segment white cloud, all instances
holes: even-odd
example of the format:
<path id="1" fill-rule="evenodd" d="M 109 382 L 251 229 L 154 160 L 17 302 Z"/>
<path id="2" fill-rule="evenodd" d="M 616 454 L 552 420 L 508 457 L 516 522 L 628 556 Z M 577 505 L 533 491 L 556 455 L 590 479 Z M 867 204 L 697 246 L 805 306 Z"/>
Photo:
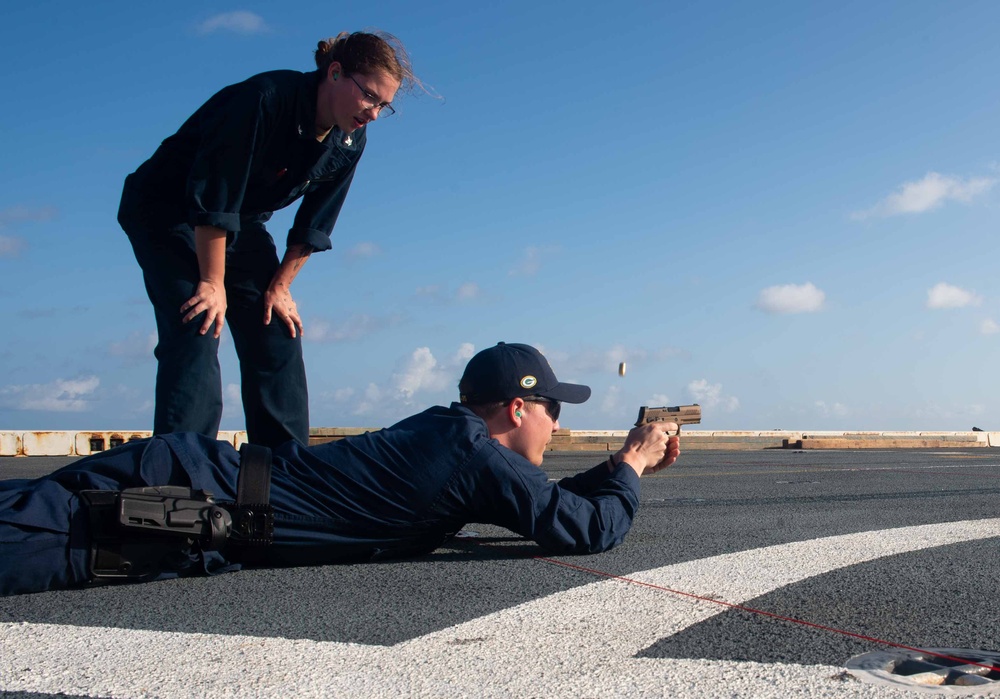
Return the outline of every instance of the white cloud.
<path id="1" fill-rule="evenodd" d="M 13 236 L 0 235 L 0 258 L 12 258 L 18 256 L 26 246 L 24 239 Z"/>
<path id="2" fill-rule="evenodd" d="M 461 344 L 451 353 L 437 354 L 427 346 L 418 347 L 399 357 L 395 370 L 381 380 L 358 386 L 345 386 L 314 396 L 324 408 L 340 420 L 349 415 L 354 416 L 366 426 L 373 427 L 388 425 L 433 405 L 447 405 L 458 399 L 458 382 L 467 363 L 476 353 L 475 345 L 466 342 Z M 615 400 L 621 401 L 625 393 L 616 386 L 603 406 L 610 412 L 620 417 L 623 410 L 616 406 Z M 667 396 L 659 395 L 653 403 L 659 405 L 669 404 Z M 573 376 L 568 376 L 561 369 L 556 373 L 564 381 L 574 381 Z M 624 409 L 634 420 L 634 406 L 629 403 Z M 723 397 L 723 404 L 730 405 L 734 399 Z"/>
<path id="3" fill-rule="evenodd" d="M 466 364 L 476 353 L 474 344 L 466 342 L 461 344 L 453 356 L 451 360 L 453 364 L 460 364 L 463 371 Z"/>
<path id="4" fill-rule="evenodd" d="M 755 307 L 765 312 L 776 314 L 789 314 L 815 312 L 822 309 L 826 294 L 811 283 L 801 285 L 789 284 L 769 287 L 760 291 Z"/>
<path id="5" fill-rule="evenodd" d="M 433 390 L 440 390 L 443 386 L 441 371 L 436 371 L 437 362 L 429 348 L 423 347 L 415 350 L 405 363 L 402 370 L 393 376 L 394 387 L 407 400 L 411 399 L 416 392 L 422 388 L 429 388 Z"/>
<path id="6" fill-rule="evenodd" d="M 335 390 L 332 395 L 333 400 L 339 403 L 346 402 L 352 399 L 356 392 L 353 388 L 348 387 L 346 388 L 340 388 Z"/>
<path id="7" fill-rule="evenodd" d="M 474 282 L 468 282 L 459 287 L 456 293 L 456 298 L 461 301 L 473 300 L 479 298 L 481 295 L 480 287 Z"/>
<path id="8" fill-rule="evenodd" d="M 933 403 L 904 407 L 904 413 L 908 419 L 914 420 L 921 424 L 939 424 L 946 422 L 969 419 L 969 420 L 988 415 L 990 411 L 983 404 L 961 402 L 949 404 Z"/>
<path id="9" fill-rule="evenodd" d="M 991 335 L 1000 333 L 1000 324 L 991 319 L 984 319 L 980 324 L 980 333 L 984 335 Z"/>
<path id="10" fill-rule="evenodd" d="M 261 16 L 249 11 L 233 11 L 212 16 L 197 25 L 196 29 L 199 34 L 210 34 L 222 31 L 246 35 L 260 34 L 268 32 L 269 28 Z"/>
<path id="11" fill-rule="evenodd" d="M 85 376 L 74 379 L 58 379 L 46 384 L 37 384 L 8 386 L 0 389 L 0 403 L 6 407 L 21 410 L 35 410 L 51 412 L 83 412 L 89 408 L 92 401 L 91 396 L 101 383 L 97 376 Z"/>
<path id="12" fill-rule="evenodd" d="M 415 296 L 426 302 L 441 304 L 462 303 L 479 300 L 484 296 L 482 290 L 476 282 L 466 282 L 457 287 L 454 291 L 440 285 L 430 285 L 418 287 L 415 291 Z"/>
<path id="13" fill-rule="evenodd" d="M 45 307 L 23 308 L 14 313 L 19 318 L 27 320 L 38 320 L 48 318 L 54 318 L 63 315 L 78 315 L 88 313 L 91 309 L 85 305 L 75 305 L 77 306 Z"/>
<path id="14" fill-rule="evenodd" d="M 415 293 L 416 296 L 429 298 L 433 300 L 441 300 L 444 296 L 444 292 L 441 285 L 424 285 L 416 288 Z"/>
<path id="15" fill-rule="evenodd" d="M 696 403 L 707 409 L 712 409 L 717 407 L 726 412 L 733 412 L 739 408 L 739 401 L 737 397 L 722 395 L 722 384 L 711 384 L 705 379 L 691 381 L 688 385 L 687 390 Z"/>
<path id="16" fill-rule="evenodd" d="M 0 231 L 11 228 L 22 222 L 44 222 L 55 218 L 57 211 L 54 207 L 46 207 L 32 208 L 21 206 L 16 206 L 0 210 Z M 0 234 L 0 258 L 14 258 L 27 248 L 27 243 L 24 238 L 17 236 Z"/>
<path id="17" fill-rule="evenodd" d="M 360 415 L 370 415 L 383 406 L 384 398 L 383 391 L 376 383 L 370 383 L 366 388 L 361 399 L 358 403 L 356 408 L 353 414 Z"/>
<path id="18" fill-rule="evenodd" d="M 988 177 L 962 179 L 961 177 L 947 176 L 934 172 L 929 172 L 922 180 L 903 183 L 897 191 L 889 195 L 870 209 L 852 214 L 852 219 L 863 220 L 873 217 L 886 217 L 895 215 L 921 213 L 939 208 L 947 201 L 957 201 L 968 204 L 976 197 L 989 191 L 999 179 Z"/>
<path id="19" fill-rule="evenodd" d="M 140 331 L 135 331 L 121 341 L 110 343 L 108 351 L 112 356 L 124 358 L 127 362 L 132 363 L 152 358 L 158 338 L 156 333 L 144 333 Z"/>
<path id="20" fill-rule="evenodd" d="M 474 346 L 470 343 L 463 343 L 451 357 L 439 363 L 428 347 L 417 348 L 404 361 L 401 369 L 392 375 L 392 383 L 396 393 L 407 401 L 411 401 L 418 392 L 441 392 L 453 387 L 457 395 L 457 384 L 466 363 L 474 355 Z"/>
<path id="21" fill-rule="evenodd" d="M 355 260 L 371 258 L 381 254 L 382 252 L 380 246 L 373 242 L 359 242 L 345 252 L 345 256 L 350 260 Z"/>
<path id="22" fill-rule="evenodd" d="M 677 348 L 666 346 L 651 351 L 640 347 L 627 347 L 619 343 L 607 349 L 598 349 L 584 348 L 571 353 L 557 350 L 550 352 L 536 345 L 548 359 L 560 380 L 571 381 L 570 375 L 581 375 L 593 373 L 617 375 L 619 364 L 624 361 L 627 365 L 627 370 L 630 375 L 634 369 L 654 363 L 688 356 L 686 352 Z"/>
<path id="23" fill-rule="evenodd" d="M 222 418 L 223 424 L 236 424 L 245 422 L 242 398 L 242 392 L 240 384 L 234 383 L 229 383 L 224 386 L 223 391 L 223 414 Z"/>
<path id="24" fill-rule="evenodd" d="M 629 350 L 623 344 L 616 344 L 607 350 L 606 355 L 608 361 L 608 365 L 615 366 L 622 362 L 626 362 L 629 358 Z"/>
<path id="25" fill-rule="evenodd" d="M 399 324 L 403 317 L 397 314 L 379 317 L 362 314 L 356 314 L 338 324 L 322 319 L 313 319 L 305 327 L 303 338 L 308 341 L 322 343 L 334 343 L 356 341 L 392 326 Z"/>
<path id="26" fill-rule="evenodd" d="M 509 276 L 534 276 L 539 272 L 543 258 L 559 251 L 559 248 L 555 246 L 545 247 L 530 246 L 525 249 L 521 259 L 509 272 Z"/>
<path id="27" fill-rule="evenodd" d="M 815 406 L 823 416 L 834 416 L 841 417 L 846 416 L 849 412 L 848 408 L 844 405 L 836 402 L 828 405 L 825 401 L 816 401 Z"/>
<path id="28" fill-rule="evenodd" d="M 649 406 L 657 407 L 670 406 L 674 403 L 667 394 L 657 393 L 652 395 L 648 403 Z"/>
<path id="29" fill-rule="evenodd" d="M 438 402 L 450 403 L 448 393 L 452 400 L 457 399 L 457 385 L 466 361 L 473 353 L 473 346 L 465 342 L 454 355 L 442 361 L 438 360 L 428 347 L 419 347 L 401 360 L 399 369 L 393 373 L 386 384 L 369 383 L 358 402 L 353 414 L 372 416 L 383 423 L 387 424 L 413 412 L 415 404 L 423 407 Z M 352 396 L 356 393 L 352 388 L 339 389 L 335 396 Z"/>
<path id="30" fill-rule="evenodd" d="M 472 343 L 463 343 L 450 355 L 439 360 L 428 347 L 419 347 L 400 359 L 396 370 L 383 382 L 371 382 L 362 390 L 344 386 L 322 396 L 339 404 L 350 403 L 353 407 L 352 414 L 366 416 L 373 422 L 388 424 L 413 413 L 416 408 L 422 408 L 435 404 L 447 404 L 458 397 L 457 384 L 468 360 L 476 353 Z"/>
<path id="31" fill-rule="evenodd" d="M 612 415 L 619 415 L 623 409 L 621 405 L 621 389 L 617 386 L 610 386 L 601 401 L 600 410 L 603 414 Z"/>
<path id="32" fill-rule="evenodd" d="M 928 296 L 926 304 L 927 308 L 934 309 L 959 308 L 969 306 L 979 306 L 982 302 L 982 298 L 973 292 L 942 282 L 928 290 Z"/>
<path id="33" fill-rule="evenodd" d="M 225 386 L 224 393 L 224 399 L 227 405 L 230 404 L 234 404 L 237 406 L 242 406 L 242 392 L 240 384 L 230 383 Z"/>
<path id="34" fill-rule="evenodd" d="M 21 206 L 16 206 L 0 210 L 0 230 L 6 229 L 14 224 L 27 221 L 32 222 L 42 222 L 51 220 L 57 216 L 57 209 L 53 207 L 41 207 L 33 208 Z"/>
<path id="35" fill-rule="evenodd" d="M 613 415 L 619 418 L 626 412 L 633 421 L 638 413 L 637 405 L 630 404 L 623 407 L 622 400 L 624 398 L 622 390 L 616 385 L 609 388 L 607 393 L 602 400 L 600 408 L 601 413 L 608 415 Z M 650 407 L 672 406 L 674 403 L 667 394 L 659 393 L 653 393 L 642 405 Z"/>

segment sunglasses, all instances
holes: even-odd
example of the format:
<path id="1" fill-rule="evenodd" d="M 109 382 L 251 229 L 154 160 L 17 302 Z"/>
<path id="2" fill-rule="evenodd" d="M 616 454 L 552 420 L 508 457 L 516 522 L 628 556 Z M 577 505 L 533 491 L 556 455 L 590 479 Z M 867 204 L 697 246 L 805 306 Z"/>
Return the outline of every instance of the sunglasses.
<path id="1" fill-rule="evenodd" d="M 530 397 L 522 399 L 526 402 L 539 403 L 543 404 L 548 414 L 552 420 L 554 422 L 558 421 L 561 411 L 561 403 L 551 399 L 540 397 Z"/>

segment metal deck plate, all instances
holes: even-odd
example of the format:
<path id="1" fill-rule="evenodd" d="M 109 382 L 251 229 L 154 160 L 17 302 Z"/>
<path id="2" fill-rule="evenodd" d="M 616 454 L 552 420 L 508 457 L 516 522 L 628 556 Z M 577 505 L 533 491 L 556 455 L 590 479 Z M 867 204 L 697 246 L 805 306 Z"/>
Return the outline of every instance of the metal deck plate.
<path id="1" fill-rule="evenodd" d="M 947 648 L 931 648 L 924 652 L 901 650 L 885 650 L 870 652 L 853 657 L 845 665 L 850 674 L 862 681 L 929 693 L 957 696 L 970 695 L 1000 695 L 1000 653 L 980 650 Z"/>

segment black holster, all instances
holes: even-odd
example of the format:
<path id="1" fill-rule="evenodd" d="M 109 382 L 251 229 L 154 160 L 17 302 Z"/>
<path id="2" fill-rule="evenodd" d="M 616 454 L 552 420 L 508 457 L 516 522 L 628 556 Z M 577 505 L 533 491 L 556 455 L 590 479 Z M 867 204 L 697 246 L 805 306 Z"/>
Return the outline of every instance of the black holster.
<path id="1" fill-rule="evenodd" d="M 209 492 L 174 486 L 133 488 L 120 491 L 81 491 L 80 495 L 88 510 L 91 537 L 90 558 L 90 572 L 94 578 L 137 579 L 152 577 L 170 566 L 172 561 L 182 561 L 196 545 L 202 550 L 216 550 L 223 547 L 231 529 L 231 517 L 228 511 L 214 502 Z"/>
<path id="2" fill-rule="evenodd" d="M 79 493 L 88 511 L 91 543 L 89 565 L 91 576 L 96 579 L 125 579 L 138 580 L 152 578 L 163 571 L 182 567 L 193 551 L 224 550 L 238 559 L 252 559 L 254 550 L 273 542 L 274 521 L 273 506 L 269 504 L 271 452 L 268 448 L 244 444 L 241 451 L 236 503 L 215 503 L 211 492 L 175 486 L 152 486 L 113 491 L 87 490 Z"/>

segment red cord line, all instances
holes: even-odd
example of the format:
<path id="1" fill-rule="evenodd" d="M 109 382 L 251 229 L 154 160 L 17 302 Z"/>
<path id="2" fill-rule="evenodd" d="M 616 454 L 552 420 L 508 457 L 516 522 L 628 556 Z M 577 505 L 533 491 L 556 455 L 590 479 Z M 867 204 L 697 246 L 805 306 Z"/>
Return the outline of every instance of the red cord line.
<path id="1" fill-rule="evenodd" d="M 534 556 L 535 560 L 631 584 L 638 585 L 726 607 L 829 632 L 895 648 L 911 651 L 963 664 L 985 668 L 994 672 L 1000 672 L 1000 667 L 976 662 L 963 658 L 959 658 L 874 637 L 782 615 L 738 604 L 728 602 L 670 588 L 554 559 L 538 556 Z"/>

